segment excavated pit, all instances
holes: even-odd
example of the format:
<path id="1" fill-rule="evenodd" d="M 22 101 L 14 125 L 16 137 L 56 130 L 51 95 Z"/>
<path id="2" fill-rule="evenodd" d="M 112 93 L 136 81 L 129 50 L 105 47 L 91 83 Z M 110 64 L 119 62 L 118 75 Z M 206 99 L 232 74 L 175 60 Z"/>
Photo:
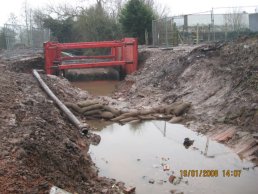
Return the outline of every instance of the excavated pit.
<path id="1" fill-rule="evenodd" d="M 32 68 L 42 68 L 42 54 L 23 50 L 15 53 L 5 52 L 0 53 L 1 92 L 0 97 L 1 144 L 0 193 L 48 193 L 49 189 L 54 185 L 70 192 L 87 193 L 120 193 L 126 190 L 122 183 L 116 182 L 121 180 L 132 186 L 136 186 L 136 193 L 181 193 L 201 193 L 205 191 L 216 193 L 238 193 L 244 189 L 246 193 L 255 193 L 257 187 L 254 183 L 257 179 L 257 166 L 258 87 L 257 77 L 258 67 L 258 37 L 249 37 L 226 43 L 219 43 L 192 47 L 186 46 L 177 47 L 172 50 L 162 50 L 155 48 L 141 48 L 139 71 L 132 75 L 128 75 L 125 80 L 119 83 L 114 93 L 107 95 L 111 90 L 99 95 L 101 90 L 99 86 L 107 88 L 100 83 L 94 96 L 88 92 L 78 88 L 65 79 L 54 76 L 43 76 L 43 78 L 56 95 L 64 102 L 74 105 L 82 101 L 89 101 L 96 100 L 101 103 L 98 107 L 104 109 L 119 111 L 119 116 L 133 115 L 133 120 L 127 119 L 114 121 L 124 125 L 114 124 L 108 119 L 75 113 L 81 120 L 101 130 L 103 123 L 108 125 L 104 130 L 97 132 L 102 138 L 99 145 L 93 147 L 94 140 L 85 138 L 70 124 L 66 118 L 40 88 L 30 72 Z M 191 107 L 181 114 L 182 118 L 176 121 L 196 132 L 189 130 L 181 126 L 167 124 L 166 136 L 155 125 L 162 126 L 166 120 L 171 122 L 175 115 L 174 104 L 190 102 Z M 180 184 L 169 183 L 180 176 L 180 170 L 218 170 L 218 177 L 184 177 Z M 210 141 L 208 157 L 202 155 L 207 137 L 227 145 L 230 149 L 221 144 Z M 230 172 L 236 170 L 241 170 L 241 177 L 223 177 L 223 170 Z M 194 139 L 194 144 L 187 149 L 183 145 L 183 138 Z M 100 171 L 99 175 L 117 179 L 100 178 L 89 154 L 88 148 Z M 160 160 L 169 165 L 169 171 L 163 171 L 164 166 Z M 90 87 L 94 90 L 97 86 L 93 83 L 87 86 L 86 91 Z M 137 121 L 139 125 L 125 124 L 129 121 Z M 160 117 L 163 121 L 147 121 Z M 170 177 L 174 171 L 175 178 Z M 197 135 L 197 132 L 208 136 Z M 147 117 L 139 114 L 149 114 Z M 123 161 L 127 165 L 121 165 Z"/>

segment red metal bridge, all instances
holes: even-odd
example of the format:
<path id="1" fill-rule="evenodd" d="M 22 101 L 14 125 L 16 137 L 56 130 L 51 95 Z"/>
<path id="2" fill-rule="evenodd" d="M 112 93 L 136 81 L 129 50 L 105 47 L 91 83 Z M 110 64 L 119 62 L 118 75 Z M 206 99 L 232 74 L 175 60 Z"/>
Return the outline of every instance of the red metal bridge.
<path id="1" fill-rule="evenodd" d="M 133 38 L 125 38 L 120 41 L 114 41 L 92 42 L 65 43 L 52 42 L 48 42 L 44 43 L 45 66 L 45 70 L 47 74 L 57 74 L 61 71 L 69 69 L 91 68 L 104 67 L 113 67 L 120 66 L 123 73 L 128 74 L 132 73 L 137 70 L 138 54 L 138 44 L 137 39 Z M 62 52 L 69 50 L 80 49 L 93 49 L 95 48 L 110 48 L 110 54 L 106 55 L 88 56 L 63 56 Z M 101 62 L 86 62 L 90 59 L 97 59 Z"/>

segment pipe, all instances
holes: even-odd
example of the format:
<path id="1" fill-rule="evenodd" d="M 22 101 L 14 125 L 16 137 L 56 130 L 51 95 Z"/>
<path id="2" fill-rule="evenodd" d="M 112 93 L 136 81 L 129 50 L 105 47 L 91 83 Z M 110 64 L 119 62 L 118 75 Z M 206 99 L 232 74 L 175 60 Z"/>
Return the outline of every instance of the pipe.
<path id="1" fill-rule="evenodd" d="M 60 101 L 50 89 L 42 79 L 37 71 L 37 70 L 34 69 L 33 72 L 33 74 L 36 78 L 41 86 L 44 90 L 49 96 L 58 106 L 66 115 L 71 122 L 78 128 L 83 135 L 87 135 L 89 129 L 89 125 L 88 124 L 84 124 L 80 122 L 70 110 Z"/>

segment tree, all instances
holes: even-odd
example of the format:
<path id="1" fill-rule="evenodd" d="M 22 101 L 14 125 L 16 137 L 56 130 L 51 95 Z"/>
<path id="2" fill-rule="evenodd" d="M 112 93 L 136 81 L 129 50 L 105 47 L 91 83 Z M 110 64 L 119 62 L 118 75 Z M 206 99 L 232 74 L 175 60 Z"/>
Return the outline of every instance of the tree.
<path id="1" fill-rule="evenodd" d="M 151 7 L 142 0 L 129 0 L 121 11 L 121 13 L 119 17 L 119 20 L 122 26 L 122 29 L 125 34 L 125 35 L 138 38 L 140 44 L 143 44 L 145 41 L 145 31 L 146 33 L 151 34 L 152 21 L 155 17 L 155 15 Z"/>
<path id="2" fill-rule="evenodd" d="M 6 38 L 3 27 L 1 30 L 0 28 L 0 48 L 5 49 L 7 48 L 6 42 Z"/>
<path id="3" fill-rule="evenodd" d="M 45 28 L 49 28 L 51 31 L 53 36 L 56 37 L 59 42 L 73 42 L 74 40 L 73 31 L 73 27 L 74 23 L 73 18 L 68 18 L 63 20 L 53 19 L 52 17 L 48 17 L 43 19 L 43 25 Z"/>
<path id="4" fill-rule="evenodd" d="M 243 12 L 240 11 L 242 10 L 234 9 L 232 12 L 224 15 L 225 26 L 227 27 L 229 31 L 234 31 L 238 33 L 242 30 L 246 28 L 245 24 L 244 26 L 243 16 Z"/>
<path id="5" fill-rule="evenodd" d="M 119 26 L 116 21 L 115 18 L 111 17 L 107 11 L 103 8 L 102 1 L 97 1 L 97 3 L 89 8 L 82 11 L 81 12 L 79 16 L 77 16 L 77 21 L 75 24 L 75 29 L 78 34 L 77 40 L 78 39 L 84 41 L 96 41 L 111 40 L 120 38 L 120 30 Z"/>

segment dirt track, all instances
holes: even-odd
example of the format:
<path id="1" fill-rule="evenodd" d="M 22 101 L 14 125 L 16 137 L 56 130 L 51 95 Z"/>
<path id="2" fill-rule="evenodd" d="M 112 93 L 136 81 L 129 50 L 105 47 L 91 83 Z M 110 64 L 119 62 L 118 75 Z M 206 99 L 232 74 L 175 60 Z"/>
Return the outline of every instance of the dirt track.
<path id="1" fill-rule="evenodd" d="M 98 98 L 118 107 L 129 108 L 138 108 L 170 104 L 177 101 L 191 102 L 192 106 L 183 123 L 193 129 L 218 137 L 239 151 L 238 146 L 244 141 L 249 142 L 254 149 L 258 142 L 252 137 L 258 130 L 258 38 L 241 39 L 234 43 L 207 45 L 195 47 L 183 47 L 172 50 L 148 49 L 141 50 L 142 61 L 139 71 L 127 77 L 112 99 L 107 97 Z M 47 193 L 50 187 L 54 185 L 72 192 L 85 193 L 103 193 L 107 192 L 116 193 L 110 188 L 116 181 L 97 177 L 96 170 L 87 152 L 89 148 L 90 140 L 80 135 L 79 131 L 67 121 L 66 117 L 59 111 L 38 85 L 36 81 L 30 73 L 30 68 L 42 68 L 42 57 L 33 53 L 34 59 L 21 62 L 27 56 L 22 54 L 15 58 L 8 61 L 6 55 L 0 55 L 2 61 L 0 67 L 0 121 L 1 125 L 0 136 L 0 193 Z M 88 93 L 77 89 L 69 84 L 67 80 L 58 78 L 54 76 L 43 77 L 53 91 L 62 101 L 71 102 L 92 98 Z M 224 139 L 217 134 L 230 128 L 232 130 L 226 134 L 230 137 Z M 248 155 L 249 159 L 257 160 L 257 148 L 252 154 Z"/>

